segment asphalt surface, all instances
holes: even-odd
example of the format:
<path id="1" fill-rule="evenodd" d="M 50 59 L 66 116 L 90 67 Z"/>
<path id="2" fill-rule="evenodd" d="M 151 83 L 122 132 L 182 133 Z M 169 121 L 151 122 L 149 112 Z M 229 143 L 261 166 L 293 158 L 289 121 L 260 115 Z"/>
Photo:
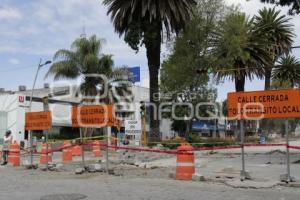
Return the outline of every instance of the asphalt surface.
<path id="1" fill-rule="evenodd" d="M 153 199 L 176 200 L 186 200 L 190 199 L 205 200 L 263 200 L 298 200 L 300 195 L 300 188 L 294 188 L 279 186 L 267 189 L 245 189 L 233 188 L 217 182 L 191 182 L 179 181 L 163 178 L 123 177 L 101 174 L 93 174 L 75 175 L 69 172 L 43 172 L 39 170 L 30 171 L 22 169 L 15 169 L 8 167 L 0 167 L 0 200 L 37 200 L 44 199 L 51 200 L 51 198 L 44 198 L 48 195 L 54 195 L 52 200 L 65 200 L 71 199 L 72 194 L 87 197 L 84 199 L 93 200 L 112 200 L 116 199 L 129 200 L 149 200 Z M 58 195 L 61 195 L 59 199 Z"/>

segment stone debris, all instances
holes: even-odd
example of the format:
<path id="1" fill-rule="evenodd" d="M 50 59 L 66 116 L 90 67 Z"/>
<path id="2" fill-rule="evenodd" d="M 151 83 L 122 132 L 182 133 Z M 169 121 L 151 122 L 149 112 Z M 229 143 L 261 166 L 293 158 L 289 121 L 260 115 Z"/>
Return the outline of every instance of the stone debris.
<path id="1" fill-rule="evenodd" d="M 101 164 L 95 164 L 94 167 L 96 172 L 102 172 L 103 170 Z"/>
<path id="2" fill-rule="evenodd" d="M 192 180 L 195 181 L 199 182 L 202 181 L 206 181 L 205 177 L 203 175 L 197 174 L 195 174 L 192 176 Z"/>
<path id="3" fill-rule="evenodd" d="M 83 168 L 76 168 L 75 170 L 75 174 L 79 175 L 84 173 L 85 171 L 85 169 Z"/>

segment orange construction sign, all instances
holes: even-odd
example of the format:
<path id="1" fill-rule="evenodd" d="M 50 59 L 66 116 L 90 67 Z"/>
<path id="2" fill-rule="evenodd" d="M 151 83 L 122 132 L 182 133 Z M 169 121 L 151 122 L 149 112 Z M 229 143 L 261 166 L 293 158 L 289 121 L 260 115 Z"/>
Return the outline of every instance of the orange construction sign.
<path id="1" fill-rule="evenodd" d="M 44 130 L 48 130 L 51 129 L 52 125 L 52 119 L 51 112 L 49 111 L 45 112 L 32 112 L 26 113 L 25 118 L 25 130 L 30 131 Z"/>
<path id="2" fill-rule="evenodd" d="M 92 127 L 96 128 L 108 126 L 113 126 L 121 124 L 120 120 L 115 118 L 114 115 L 113 110 L 113 106 L 111 105 L 82 105 L 84 106 L 75 107 L 77 106 L 72 107 L 72 127 Z"/>
<path id="3" fill-rule="evenodd" d="M 300 89 L 288 89 L 286 90 L 274 90 L 264 91 L 248 92 L 228 93 L 228 114 L 229 120 L 235 120 L 246 119 L 251 120 L 269 118 L 300 118 Z"/>

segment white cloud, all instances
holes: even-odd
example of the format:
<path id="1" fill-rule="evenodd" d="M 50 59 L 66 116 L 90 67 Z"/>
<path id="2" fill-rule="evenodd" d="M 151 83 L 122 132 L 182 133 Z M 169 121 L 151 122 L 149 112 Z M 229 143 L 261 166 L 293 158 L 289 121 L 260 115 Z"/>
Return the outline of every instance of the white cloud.
<path id="1" fill-rule="evenodd" d="M 19 60 L 15 58 L 11 58 L 9 61 L 10 64 L 16 65 L 20 64 L 20 61 Z"/>
<path id="2" fill-rule="evenodd" d="M 17 20 L 22 18 L 22 14 L 21 13 L 18 9 L 14 8 L 7 7 L 3 7 L 1 8 L 0 6 L 0 20 L 4 20 L 17 19 Z"/>

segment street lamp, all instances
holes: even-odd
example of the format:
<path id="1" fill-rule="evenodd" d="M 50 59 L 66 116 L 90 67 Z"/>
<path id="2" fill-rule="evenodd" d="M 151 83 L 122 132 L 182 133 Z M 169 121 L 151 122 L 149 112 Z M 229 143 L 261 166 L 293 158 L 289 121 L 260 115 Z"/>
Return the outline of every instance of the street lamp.
<path id="1" fill-rule="evenodd" d="M 29 108 L 29 112 L 31 112 L 32 106 L 33 97 L 35 85 L 37 80 L 38 74 L 41 68 L 46 65 L 53 63 L 50 61 L 49 60 L 44 63 L 42 63 L 42 59 L 40 59 L 40 62 L 39 62 L 35 77 L 33 85 L 31 92 Z M 30 143 L 30 163 L 32 168 L 33 166 L 33 153 L 32 149 L 33 145 L 33 137 L 32 137 L 33 135 L 31 131 L 29 131 Z"/>
<path id="2" fill-rule="evenodd" d="M 29 112 L 31 112 L 32 104 L 33 95 L 35 86 L 37 80 L 38 74 L 41 68 L 46 65 L 53 63 L 50 61 L 49 60 L 42 64 L 42 59 L 40 59 L 40 62 L 39 62 L 35 77 L 33 85 L 31 92 L 30 101 L 29 108 Z"/>

